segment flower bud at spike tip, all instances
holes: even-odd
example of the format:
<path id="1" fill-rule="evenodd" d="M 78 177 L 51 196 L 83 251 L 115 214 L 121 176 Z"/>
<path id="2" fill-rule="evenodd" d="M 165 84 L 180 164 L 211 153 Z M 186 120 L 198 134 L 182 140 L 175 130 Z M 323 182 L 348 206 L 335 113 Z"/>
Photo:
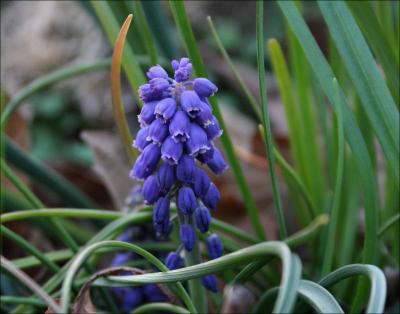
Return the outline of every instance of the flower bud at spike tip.
<path id="1" fill-rule="evenodd" d="M 190 224 L 182 224 L 180 228 L 180 238 L 185 247 L 187 251 L 191 251 L 193 248 L 195 244 L 196 240 L 196 236 L 195 232 L 193 228 Z"/>
<path id="2" fill-rule="evenodd" d="M 170 252 L 167 257 L 165 261 L 165 265 L 169 268 L 168 269 L 172 270 L 180 268 L 183 266 L 183 260 L 178 253 L 174 252 Z"/>
<path id="3" fill-rule="evenodd" d="M 211 81 L 205 78 L 197 78 L 194 80 L 193 87 L 194 91 L 201 97 L 208 97 L 213 95 L 218 89 Z"/>
<path id="4" fill-rule="evenodd" d="M 167 73 L 160 65 L 156 65 L 156 66 L 151 67 L 146 74 L 149 79 L 158 78 L 162 78 L 166 79 L 168 78 L 168 74 Z"/>
<path id="5" fill-rule="evenodd" d="M 159 93 L 165 91 L 169 86 L 169 81 L 163 78 L 154 78 L 150 80 L 150 87 L 152 91 Z"/>
<path id="6" fill-rule="evenodd" d="M 156 202 L 160 194 L 160 190 L 158 184 L 157 179 L 155 175 L 150 175 L 145 181 L 143 187 L 143 195 L 145 204 L 152 204 Z"/>
<path id="7" fill-rule="evenodd" d="M 186 215 L 190 215 L 194 212 L 197 207 L 197 204 L 196 197 L 193 191 L 190 187 L 181 187 L 178 192 L 177 202 L 178 208 L 182 213 Z"/>
<path id="8" fill-rule="evenodd" d="M 211 216 L 209 211 L 206 207 L 202 206 L 196 210 L 195 215 L 195 220 L 197 228 L 203 233 L 207 232 L 209 229 L 211 221 Z"/>
<path id="9" fill-rule="evenodd" d="M 217 234 L 211 234 L 213 235 L 209 235 L 207 239 L 207 249 L 209 253 L 209 255 L 211 259 L 215 259 L 221 257 L 223 253 L 223 245 L 220 239 Z"/>

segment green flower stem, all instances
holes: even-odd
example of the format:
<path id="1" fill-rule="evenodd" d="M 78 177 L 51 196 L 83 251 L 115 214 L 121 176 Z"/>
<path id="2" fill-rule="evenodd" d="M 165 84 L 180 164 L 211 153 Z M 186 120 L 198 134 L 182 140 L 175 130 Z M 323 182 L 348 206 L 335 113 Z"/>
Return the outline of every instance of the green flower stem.
<path id="1" fill-rule="evenodd" d="M 60 269 L 60 267 L 56 264 L 40 251 L 32 245 L 27 241 L 11 230 L 4 226 L 0 225 L 0 231 L 3 236 L 5 236 L 11 240 L 16 243 L 27 252 L 32 255 L 39 261 L 48 267 L 52 272 L 57 273 Z"/>
<path id="2" fill-rule="evenodd" d="M 130 276 L 111 276 L 106 279 L 101 279 L 96 281 L 98 285 L 113 286 L 120 286 L 136 284 L 159 283 L 165 283 L 189 280 L 213 273 L 217 273 L 229 269 L 239 267 L 254 260 L 266 257 L 270 255 L 279 256 L 282 261 L 282 278 L 278 297 L 274 307 L 274 313 L 290 312 L 294 304 L 296 293 L 296 289 L 299 282 L 301 273 L 301 264 L 299 259 L 291 253 L 289 248 L 285 243 L 276 241 L 270 241 L 257 244 L 223 256 L 219 258 L 188 267 L 171 271 Z M 65 292 L 67 295 L 70 283 L 65 280 L 64 283 Z M 86 253 L 81 252 L 76 259 L 80 259 Z"/>
<path id="3" fill-rule="evenodd" d="M 279 190 L 279 188 L 276 176 L 273 149 L 273 142 L 269 116 L 267 95 L 266 91 L 265 72 L 264 47 L 264 35 L 263 31 L 264 23 L 263 15 L 264 1 L 256 1 L 256 26 L 257 48 L 257 61 L 258 67 L 259 85 L 261 104 L 263 119 L 263 125 L 265 137 L 266 151 L 271 179 L 275 204 L 275 212 L 278 222 L 280 238 L 284 240 L 287 236 L 286 228 Z"/>
<path id="4" fill-rule="evenodd" d="M 93 63 L 83 64 L 59 70 L 53 72 L 49 74 L 43 76 L 33 81 L 24 88 L 14 97 L 10 101 L 2 113 L 0 122 L 2 131 L 11 115 L 25 100 L 38 91 L 42 89 L 52 85 L 58 82 L 62 81 L 87 73 L 99 70 L 103 70 L 108 68 L 111 63 L 111 59 L 105 59 Z"/>
<path id="5" fill-rule="evenodd" d="M 216 98 L 212 97 L 210 100 L 214 114 L 218 120 L 224 132 L 221 137 L 221 141 L 224 147 L 228 160 L 242 196 L 247 213 L 259 239 L 264 241 L 266 238 L 265 231 L 262 225 L 260 217 L 255 202 L 239 161 L 234 151 L 232 142 L 224 121 Z M 171 10 L 176 24 L 185 45 L 186 50 L 193 64 L 196 74 L 203 77 L 208 77 L 207 72 L 205 68 L 196 43 L 191 25 L 185 10 L 185 6 L 183 1 L 169 1 Z"/>
<path id="6" fill-rule="evenodd" d="M 87 247 L 78 254 L 68 269 L 62 286 L 61 303 L 61 307 L 62 311 L 59 313 L 67 313 L 69 309 L 69 305 L 71 297 L 71 288 L 74 277 L 86 259 L 95 251 L 99 248 L 110 247 L 117 247 L 135 252 L 136 254 L 140 255 L 162 271 L 167 273 L 168 268 L 158 259 L 153 255 L 140 247 L 126 242 L 114 241 L 101 241 Z M 179 281 L 175 286 L 180 297 L 192 314 L 197 312 L 189 296 Z"/>
<path id="7" fill-rule="evenodd" d="M 201 283 L 200 279 L 196 279 L 190 280 L 188 282 L 189 291 L 195 307 L 199 313 L 208 313 L 207 305 L 207 301 L 206 292 L 204 288 Z M 185 248 L 184 255 L 185 265 L 186 267 L 194 265 L 201 263 L 200 243 L 200 239 L 196 238 L 196 243 L 192 251 L 188 252 Z M 175 210 L 178 212 L 179 220 L 179 226 L 185 223 L 189 223 L 195 229 L 196 228 L 192 217 L 189 217 L 188 221 L 186 221 L 186 218 L 178 208 Z"/>
<path id="8" fill-rule="evenodd" d="M 190 312 L 186 309 L 172 304 L 166 303 L 149 303 L 151 304 L 146 304 L 138 307 L 134 309 L 131 313 L 133 314 L 146 313 L 165 312 L 169 312 L 179 314 L 190 314 Z"/>

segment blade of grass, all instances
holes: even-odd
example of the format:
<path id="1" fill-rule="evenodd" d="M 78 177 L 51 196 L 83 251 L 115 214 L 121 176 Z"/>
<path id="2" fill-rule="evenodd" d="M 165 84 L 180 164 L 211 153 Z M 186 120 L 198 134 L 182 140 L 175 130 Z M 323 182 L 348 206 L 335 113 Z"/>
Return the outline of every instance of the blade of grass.
<path id="1" fill-rule="evenodd" d="M 287 31 L 288 35 L 288 47 L 292 70 L 294 77 L 293 85 L 288 87 L 295 87 L 299 108 L 298 112 L 293 112 L 294 118 L 299 120 L 300 129 L 296 128 L 295 133 L 301 135 L 295 139 L 299 142 L 302 158 L 301 175 L 304 179 L 304 182 L 317 206 L 322 209 L 324 196 L 324 185 L 323 170 L 321 160 L 320 151 L 317 144 L 318 138 L 318 134 L 316 124 L 316 115 L 314 107 L 310 97 L 311 79 L 311 73 L 305 56 L 297 39 L 292 31 L 288 27 Z M 295 4 L 301 11 L 301 2 L 296 0 Z M 284 92 L 288 92 L 286 89 Z"/>
<path id="2" fill-rule="evenodd" d="M 155 43 L 153 39 L 153 36 L 149 27 L 148 21 L 146 18 L 144 10 L 143 11 L 142 1 L 125 1 L 125 3 L 130 10 L 136 15 L 136 19 L 139 31 L 139 35 L 146 49 L 147 54 L 150 58 L 151 65 L 157 64 L 158 60 Z"/>
<path id="3" fill-rule="evenodd" d="M 216 98 L 212 97 L 210 100 L 214 113 L 219 122 L 221 127 L 225 131 L 221 137 L 221 141 L 223 145 L 233 173 L 244 201 L 247 212 L 258 237 L 262 240 L 266 238 L 259 214 L 257 209 L 248 184 L 245 177 L 239 161 L 234 151 L 231 139 L 228 133 L 221 113 Z M 196 74 L 203 77 L 208 77 L 202 60 L 198 49 L 196 43 L 190 23 L 185 10 L 184 3 L 180 1 L 170 1 L 170 6 L 174 19 L 183 41 L 187 52 L 193 64 Z"/>
<path id="4" fill-rule="evenodd" d="M 27 275 L 23 272 L 18 269 L 9 261 L 4 257 L 0 256 L 1 267 L 8 271 L 11 274 L 23 283 L 43 300 L 44 300 L 49 307 L 56 313 L 61 313 L 61 308 L 40 286 Z"/>
<path id="5" fill-rule="evenodd" d="M 263 29 L 264 25 L 263 12 L 264 5 L 263 1 L 256 1 L 256 27 L 257 49 L 257 62 L 259 81 L 259 85 L 261 104 L 263 119 L 263 125 L 265 137 L 266 152 L 268 160 L 270 174 L 275 204 L 275 212 L 278 222 L 280 236 L 281 240 L 286 238 L 287 234 L 283 211 L 281 203 L 279 188 L 276 176 L 273 149 L 273 145 L 272 132 L 269 117 L 268 101 L 266 92 L 265 71 L 264 48 L 264 36 Z"/>
<path id="6" fill-rule="evenodd" d="M 1 234 L 6 237 L 13 241 L 13 242 L 17 244 L 24 250 L 30 254 L 34 256 L 46 266 L 50 270 L 55 273 L 57 273 L 60 269 L 60 267 L 56 264 L 44 254 L 35 247 L 32 245 L 27 241 L 11 230 L 4 226 L 0 225 L 0 230 Z"/>
<path id="7" fill-rule="evenodd" d="M 3 159 L 0 160 L 1 166 L 1 170 L 10 180 L 15 186 L 24 196 L 28 201 L 34 208 L 45 208 L 44 204 L 33 194 L 23 181 L 19 179 L 16 175 L 6 164 Z M 75 253 L 79 250 L 79 247 L 72 236 L 68 233 L 65 227 L 59 219 L 53 218 L 49 218 L 50 225 L 61 241 Z M 109 295 L 105 291 L 101 289 L 100 291 L 102 295 L 105 299 L 108 305 L 114 310 L 116 309 Z M 91 266 L 85 265 L 86 269 L 90 272 L 92 272 Z"/>
<path id="8" fill-rule="evenodd" d="M 367 306 L 366 313 L 383 313 L 386 297 L 387 288 L 386 279 L 384 273 L 377 267 L 373 265 L 361 264 L 352 264 L 340 268 L 331 273 L 322 279 L 319 284 L 327 288 L 349 277 L 362 275 L 368 277 L 371 286 L 370 291 L 369 301 Z"/>
<path id="9" fill-rule="evenodd" d="M 350 9 L 365 37 L 381 64 L 385 74 L 387 82 L 390 88 L 392 95 L 396 104 L 399 100 L 399 93 L 398 89 L 399 83 L 399 60 L 395 53 L 398 48 L 390 44 L 384 34 L 385 34 L 369 2 L 363 2 L 349 1 L 345 3 Z M 389 23 L 391 23 L 390 18 L 388 18 Z"/>
<path id="10" fill-rule="evenodd" d="M 399 29 L 394 26 L 398 24 L 399 14 L 399 9 L 397 1 L 383 0 L 382 1 L 373 3 L 375 7 L 375 11 L 379 20 L 381 26 L 383 30 L 382 35 L 387 39 L 396 55 L 396 59 L 399 60 L 399 49 L 397 48 L 399 45 Z"/>
<path id="11" fill-rule="evenodd" d="M 398 157 L 400 153 L 400 134 L 399 113 L 378 69 L 371 53 L 355 21 L 345 3 L 337 2 L 325 2 L 323 1 L 319 3 L 322 14 L 330 30 L 332 36 L 340 55 L 348 70 L 348 73 L 361 100 L 364 109 L 368 117 L 380 143 L 390 166 L 397 180 L 399 180 L 399 170 Z"/>
<path id="12" fill-rule="evenodd" d="M 339 210 L 340 202 L 342 194 L 343 173 L 344 169 L 345 147 L 345 143 L 343 129 L 343 119 L 339 102 L 339 88 L 337 80 L 334 77 L 333 82 L 333 87 L 336 92 L 336 105 L 338 109 L 337 112 L 338 129 L 337 127 L 338 135 L 337 133 L 338 141 L 337 166 L 335 187 L 332 205 L 331 209 L 329 214 L 331 218 L 328 226 L 327 237 L 325 244 L 325 249 L 321 273 L 324 275 L 328 274 L 332 269 L 333 261 L 333 257 L 335 248 L 336 238 L 337 224 L 339 216 Z"/>
<path id="13" fill-rule="evenodd" d="M 24 152 L 11 140 L 7 137 L 2 136 L 2 141 L 5 145 L 5 156 L 8 162 L 16 167 L 30 177 L 33 181 L 38 183 L 49 190 L 53 192 L 64 202 L 73 206 L 87 208 L 99 207 L 94 202 L 85 195 L 71 183 L 53 170 L 47 167 L 41 162 L 35 159 L 28 154 Z"/>
<path id="14" fill-rule="evenodd" d="M 298 291 L 299 296 L 314 309 L 316 313 L 345 313 L 332 295 L 323 287 L 314 282 L 306 280 L 300 280 Z M 274 288 L 266 291 L 260 298 L 253 310 L 252 313 L 260 313 L 264 312 L 268 301 L 278 292 L 278 288 Z"/>
<path id="15" fill-rule="evenodd" d="M 85 260 L 96 250 L 100 248 L 111 247 L 117 247 L 132 251 L 141 256 L 163 272 L 167 272 L 168 269 L 160 260 L 150 253 L 136 245 L 130 243 L 118 241 L 100 241 L 102 242 L 95 243 L 87 247 L 80 252 L 73 261 L 67 272 L 62 286 L 61 303 L 62 313 L 67 313 L 71 296 L 71 288 L 74 277 Z M 186 291 L 183 287 L 181 283 L 177 282 L 175 286 L 180 297 L 190 311 L 190 312 L 195 313 L 197 312 L 195 307 Z"/>
<path id="16" fill-rule="evenodd" d="M 283 106 L 284 107 L 289 131 L 289 138 L 291 146 L 292 155 L 294 160 L 295 167 L 303 177 L 307 174 L 303 168 L 305 165 L 305 160 L 304 153 L 302 149 L 302 144 L 304 136 L 300 118 L 299 109 L 295 101 L 294 94 L 293 96 L 289 72 L 280 46 L 276 39 L 270 39 L 268 42 L 268 46 L 272 65 L 278 84 Z"/>
<path id="17" fill-rule="evenodd" d="M 115 42 L 114 50 L 112 58 L 111 71 L 111 91 L 114 116 L 119 132 L 123 145 L 127 153 L 128 159 L 132 162 L 136 159 L 137 155 L 137 151 L 132 147 L 132 141 L 133 141 L 125 115 L 125 111 L 122 99 L 121 92 L 121 63 L 124 49 L 125 41 L 132 18 L 132 13 L 127 18 L 122 26 Z"/>
<path id="18" fill-rule="evenodd" d="M 378 236 L 381 237 L 383 236 L 385 232 L 397 223 L 398 223 L 400 219 L 400 215 L 399 213 L 393 216 L 384 223 L 383 223 L 381 228 L 379 229 Z"/>
<path id="19" fill-rule="evenodd" d="M 132 314 L 147 313 L 152 312 L 150 313 L 159 312 L 169 312 L 179 314 L 190 314 L 190 312 L 186 309 L 176 305 L 174 305 L 167 303 L 150 303 L 148 304 L 142 305 L 136 308 L 131 312 Z"/>
<path id="20" fill-rule="evenodd" d="M 169 60 L 175 58 L 178 52 L 174 35 L 176 34 L 172 30 L 172 26 L 164 11 L 165 8 L 162 2 L 156 1 L 141 1 L 144 10 L 150 27 L 152 31 L 160 49 Z"/>
<path id="21" fill-rule="evenodd" d="M 135 96 L 138 101 L 139 106 L 141 106 L 141 102 L 138 95 L 138 90 L 139 86 L 145 83 L 145 78 L 143 73 L 141 69 L 137 58 L 131 47 L 127 44 L 123 55 L 122 64 L 131 86 L 133 92 Z M 91 4 L 104 29 L 111 44 L 115 42 L 120 28 L 116 19 L 110 7 L 110 4 L 106 1 L 90 1 Z"/>
<path id="22" fill-rule="evenodd" d="M 0 303 L 3 304 L 24 304 L 33 305 L 37 307 L 46 307 L 47 305 L 46 303 L 39 299 L 35 298 L 31 298 L 12 296 L 6 296 L 2 295 L 1 297 L 0 295 Z"/>
<path id="23" fill-rule="evenodd" d="M 308 182 L 308 187 L 304 186 L 308 195 L 311 187 L 309 177 L 309 172 L 307 168 L 308 161 L 306 161 L 307 156 L 305 150 L 307 141 L 305 141 L 305 136 L 303 132 L 303 128 L 299 110 L 293 94 L 289 73 L 280 45 L 275 39 L 269 39 L 268 44 L 273 69 L 277 79 L 281 97 L 285 112 L 288 125 L 290 144 L 295 167 L 299 172 L 304 182 Z M 300 220 L 306 224 L 308 223 L 310 218 L 304 211 L 302 204 L 295 204 L 298 206 L 297 210 L 300 215 Z M 315 196 L 313 199 L 313 203 L 315 203 Z M 314 210 L 318 210 L 315 207 Z"/>
<path id="24" fill-rule="evenodd" d="M 365 143 L 352 113 L 347 106 L 345 97 L 342 91 L 340 91 L 340 102 L 341 110 L 344 121 L 344 129 L 347 140 L 353 152 L 356 163 L 359 176 L 359 181 L 363 191 L 366 215 L 366 222 L 364 248 L 364 262 L 374 262 L 377 257 L 377 240 L 376 236 L 377 226 L 377 205 L 376 184 L 373 169 Z M 331 83 L 334 76 L 328 64 L 304 21 L 292 1 L 280 1 L 278 4 L 289 25 L 298 39 L 304 51 L 308 61 L 318 80 L 324 92 L 330 101 L 330 104 L 336 112 L 338 110 L 335 106 L 335 100 L 336 96 Z"/>
<path id="25" fill-rule="evenodd" d="M 208 16 L 207 18 L 209 26 L 211 30 L 215 40 L 225 60 L 228 64 L 236 79 L 243 93 L 246 97 L 249 103 L 250 103 L 255 114 L 258 117 L 260 124 L 262 120 L 261 114 L 258 108 L 260 107 L 256 100 L 250 91 L 248 87 L 241 77 L 235 66 L 226 51 L 213 24 L 211 17 Z M 317 211 L 303 183 L 298 175 L 294 170 L 284 159 L 275 148 L 274 154 L 278 163 L 282 168 L 286 176 L 292 180 L 296 187 L 301 193 L 305 198 L 311 212 L 316 213 Z M 262 136 L 264 136 L 261 128 L 259 128 Z M 302 216 L 305 216 L 304 212 Z"/>
<path id="26" fill-rule="evenodd" d="M 262 120 L 262 118 L 259 105 L 249 89 L 241 77 L 241 76 L 234 65 L 227 52 L 215 28 L 210 16 L 208 16 L 207 19 L 209 27 L 217 45 L 225 61 L 229 66 L 231 70 L 239 84 L 243 93 L 246 97 L 252 107 L 253 111 L 256 115 L 260 123 Z"/>
<path id="27" fill-rule="evenodd" d="M 33 81 L 26 86 L 19 92 L 15 95 L 7 105 L 2 112 L 1 117 L 1 129 L 3 130 L 9 118 L 14 111 L 28 98 L 33 94 L 42 89 L 61 81 L 67 80 L 67 79 L 82 75 L 86 73 L 100 70 L 104 70 L 110 67 L 111 61 L 110 59 L 105 59 L 91 63 L 78 65 L 55 71 L 49 74 L 43 76 Z"/>

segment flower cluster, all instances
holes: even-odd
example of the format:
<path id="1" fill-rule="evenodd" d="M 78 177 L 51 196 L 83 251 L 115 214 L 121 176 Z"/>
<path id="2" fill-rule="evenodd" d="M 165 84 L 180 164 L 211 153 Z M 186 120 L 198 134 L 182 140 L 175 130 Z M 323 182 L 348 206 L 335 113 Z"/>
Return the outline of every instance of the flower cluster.
<path id="1" fill-rule="evenodd" d="M 212 142 L 223 133 L 207 99 L 216 92 L 217 88 L 212 82 L 205 78 L 190 79 L 192 65 L 188 58 L 183 58 L 179 61 L 173 60 L 171 64 L 174 71 L 174 79 L 170 78 L 165 70 L 159 65 L 151 67 L 147 73 L 150 82 L 139 87 L 139 94 L 144 103 L 143 107 L 138 117 L 141 128 L 134 142 L 133 146 L 141 152 L 131 172 L 130 176 L 135 179 L 144 180 L 143 191 L 143 196 L 145 204 L 155 204 L 153 215 L 154 226 L 156 233 L 160 238 L 168 236 L 172 228 L 170 213 L 170 202 L 174 200 L 177 206 L 180 223 L 179 235 L 185 249 L 189 252 L 193 250 L 197 240 L 196 232 L 194 226 L 202 233 L 208 233 L 211 221 L 210 210 L 215 210 L 220 198 L 220 194 L 216 186 L 210 180 L 207 174 L 199 165 L 204 164 L 208 166 L 210 170 L 216 174 L 222 173 L 227 167 L 222 154 Z M 216 234 L 208 235 L 207 242 L 208 253 L 211 258 L 216 258 L 222 255 L 223 249 L 221 242 Z M 170 253 L 166 260 L 166 265 L 171 269 L 181 267 L 183 263 L 179 251 Z M 211 275 L 203 278 L 203 285 L 211 291 L 216 291 L 216 278 Z"/>

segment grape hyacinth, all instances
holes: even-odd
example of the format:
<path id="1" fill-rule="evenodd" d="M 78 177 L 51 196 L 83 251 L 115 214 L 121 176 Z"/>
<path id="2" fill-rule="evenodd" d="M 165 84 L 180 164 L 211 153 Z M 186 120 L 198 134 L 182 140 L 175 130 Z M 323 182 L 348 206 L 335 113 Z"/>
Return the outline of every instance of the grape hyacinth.
<path id="1" fill-rule="evenodd" d="M 141 128 L 133 144 L 136 149 L 141 153 L 134 165 L 130 175 L 134 179 L 144 181 L 143 188 L 143 199 L 146 204 L 154 204 L 153 217 L 154 228 L 159 238 L 166 238 L 172 230 L 172 223 L 170 215 L 170 202 L 176 202 L 180 225 L 179 234 L 182 244 L 176 252 L 171 252 L 166 259 L 166 264 L 169 269 L 175 269 L 183 266 L 183 261 L 180 254 L 184 247 L 188 252 L 192 251 L 197 243 L 196 228 L 203 233 L 208 233 L 211 221 L 210 210 L 215 210 L 220 198 L 220 194 L 216 185 L 211 182 L 206 172 L 200 168 L 201 164 L 207 165 L 214 174 L 221 174 L 227 167 L 222 154 L 212 142 L 223 134 L 216 117 L 213 114 L 208 98 L 216 93 L 218 89 L 212 82 L 205 78 L 196 78 L 191 80 L 192 64 L 188 58 L 183 58 L 179 61 L 173 60 L 171 64 L 174 71 L 174 78 L 170 78 L 167 72 L 159 65 L 151 67 L 147 73 L 150 82 L 139 87 L 139 94 L 144 103 L 143 107 L 138 117 Z M 207 246 L 210 258 L 220 257 L 223 253 L 223 246 L 217 235 L 208 235 Z M 203 285 L 211 291 L 217 291 L 217 281 L 215 275 L 210 275 L 203 278 Z"/>

